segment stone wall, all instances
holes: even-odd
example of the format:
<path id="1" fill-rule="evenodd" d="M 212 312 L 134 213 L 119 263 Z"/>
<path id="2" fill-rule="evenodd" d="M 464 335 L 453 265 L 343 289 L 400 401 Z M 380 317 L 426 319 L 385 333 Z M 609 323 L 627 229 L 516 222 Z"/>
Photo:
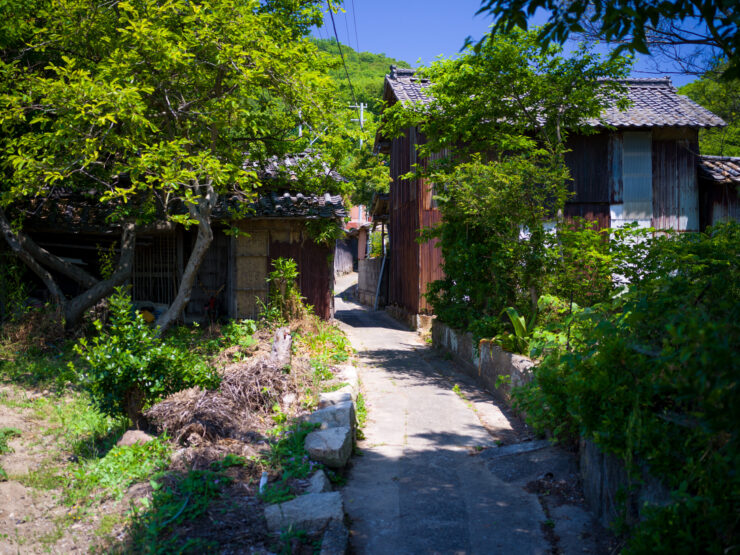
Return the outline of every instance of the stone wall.
<path id="1" fill-rule="evenodd" d="M 436 320 L 432 325 L 432 332 L 433 344 L 444 349 L 452 354 L 458 362 L 462 363 L 467 373 L 476 378 L 487 390 L 509 405 L 511 387 L 522 385 L 531 380 L 531 369 L 534 364 L 528 357 L 507 352 L 503 350 L 489 340 L 481 340 L 476 348 L 472 334 L 459 332 Z"/>

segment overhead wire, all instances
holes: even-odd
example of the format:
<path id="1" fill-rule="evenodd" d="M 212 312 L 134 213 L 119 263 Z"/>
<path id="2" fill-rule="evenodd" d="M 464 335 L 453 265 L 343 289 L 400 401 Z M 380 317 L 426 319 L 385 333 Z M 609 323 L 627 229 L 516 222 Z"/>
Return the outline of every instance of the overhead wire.
<path id="1" fill-rule="evenodd" d="M 354 0 L 351 0 L 354 25 L 356 44 L 356 48 L 359 55 L 360 50 L 359 46 L 358 33 L 357 27 L 356 12 Z"/>
<path id="2" fill-rule="evenodd" d="M 349 74 L 339 39 L 336 26 L 334 15 L 331 5 L 330 0 L 326 0 L 328 5 L 334 33 L 342 62 L 355 106 L 358 105 L 354 90 Z"/>

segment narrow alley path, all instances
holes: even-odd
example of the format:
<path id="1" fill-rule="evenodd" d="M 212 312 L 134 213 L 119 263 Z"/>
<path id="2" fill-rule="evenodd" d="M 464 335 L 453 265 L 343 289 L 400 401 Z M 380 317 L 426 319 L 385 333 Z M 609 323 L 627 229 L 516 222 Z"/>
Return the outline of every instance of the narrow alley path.
<path id="1" fill-rule="evenodd" d="M 358 443 L 363 456 L 354 458 L 348 481 L 342 492 L 346 509 L 351 519 L 351 544 L 354 554 L 485 553 L 521 554 L 563 552 L 600 552 L 597 538 L 581 529 L 592 529 L 590 515 L 579 507 L 560 518 L 541 504 L 537 495 L 524 488 L 546 472 L 553 476 L 574 476 L 574 458 L 540 440 L 531 441 L 519 421 L 506 416 L 493 399 L 421 340 L 418 334 L 406 330 L 382 311 L 374 311 L 353 302 L 351 291 L 353 273 L 337 282 L 336 316 L 360 356 L 360 375 L 368 412 L 364 439 Z"/>

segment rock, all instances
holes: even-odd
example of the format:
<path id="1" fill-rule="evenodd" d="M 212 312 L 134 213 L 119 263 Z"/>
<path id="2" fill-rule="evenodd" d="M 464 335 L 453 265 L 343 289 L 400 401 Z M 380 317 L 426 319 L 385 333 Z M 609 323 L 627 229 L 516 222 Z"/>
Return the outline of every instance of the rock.
<path id="1" fill-rule="evenodd" d="M 148 434 L 139 430 L 128 430 L 115 445 L 120 446 L 131 446 L 138 443 L 143 444 L 147 443 L 156 438 Z"/>
<path id="2" fill-rule="evenodd" d="M 275 333 L 271 351 L 271 362 L 279 368 L 290 367 L 291 361 L 291 354 L 292 338 L 288 327 L 283 327 L 278 329 Z"/>
<path id="3" fill-rule="evenodd" d="M 311 493 L 280 504 L 272 505 L 265 508 L 265 516 L 269 531 L 276 532 L 291 527 L 296 530 L 303 530 L 309 533 L 316 533 L 320 532 L 333 522 L 343 523 L 344 513 L 341 495 L 338 491 L 329 493 Z"/>
<path id="4" fill-rule="evenodd" d="M 288 393 L 283 396 L 282 400 L 283 406 L 288 407 L 289 407 L 294 404 L 297 400 L 297 396 L 293 393 Z"/>
<path id="5" fill-rule="evenodd" d="M 320 424 L 322 430 L 330 428 L 341 427 L 347 427 L 354 431 L 355 421 L 355 417 L 354 404 L 350 401 L 345 401 L 319 410 L 310 415 L 307 419 L 310 422 Z"/>
<path id="6" fill-rule="evenodd" d="M 346 526 L 341 522 L 331 522 L 323 535 L 320 555 L 343 555 L 347 552 L 349 536 Z"/>
<path id="7" fill-rule="evenodd" d="M 321 493 L 330 492 L 332 489 L 331 483 L 323 470 L 319 470 L 310 478 L 310 482 L 306 493 Z"/>
<path id="8" fill-rule="evenodd" d="M 353 396 L 351 386 L 346 386 L 338 390 L 331 392 L 321 393 L 319 397 L 319 401 L 318 405 L 320 409 L 339 404 L 353 401 Z"/>
<path id="9" fill-rule="evenodd" d="M 345 466 L 351 455 L 353 441 L 351 427 L 338 427 L 330 428 L 313 432 L 306 436 L 305 444 L 305 448 L 310 458 L 321 463 L 325 464 L 330 467 L 337 468 Z"/>
<path id="10" fill-rule="evenodd" d="M 339 379 L 343 382 L 347 382 L 352 388 L 356 395 L 359 391 L 359 379 L 358 372 L 356 367 L 350 364 L 346 364 L 338 367 L 337 375 Z"/>

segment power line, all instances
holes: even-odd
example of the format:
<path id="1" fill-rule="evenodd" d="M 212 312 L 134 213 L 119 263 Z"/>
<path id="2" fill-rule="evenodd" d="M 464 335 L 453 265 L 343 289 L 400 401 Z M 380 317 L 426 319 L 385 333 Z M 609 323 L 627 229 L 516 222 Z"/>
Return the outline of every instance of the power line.
<path id="1" fill-rule="evenodd" d="M 344 67 L 347 79 L 351 92 L 354 103 L 356 105 L 358 104 L 348 71 L 343 53 L 340 42 L 338 36 L 334 15 L 331 6 L 330 0 L 326 0 L 329 7 L 329 12 L 331 17 L 334 33 L 342 62 Z"/>
<path id="2" fill-rule="evenodd" d="M 351 0 L 354 25 L 355 32 L 356 46 L 358 54 L 360 53 L 359 43 L 358 38 L 357 23 L 356 16 L 356 12 L 354 0 Z"/>

